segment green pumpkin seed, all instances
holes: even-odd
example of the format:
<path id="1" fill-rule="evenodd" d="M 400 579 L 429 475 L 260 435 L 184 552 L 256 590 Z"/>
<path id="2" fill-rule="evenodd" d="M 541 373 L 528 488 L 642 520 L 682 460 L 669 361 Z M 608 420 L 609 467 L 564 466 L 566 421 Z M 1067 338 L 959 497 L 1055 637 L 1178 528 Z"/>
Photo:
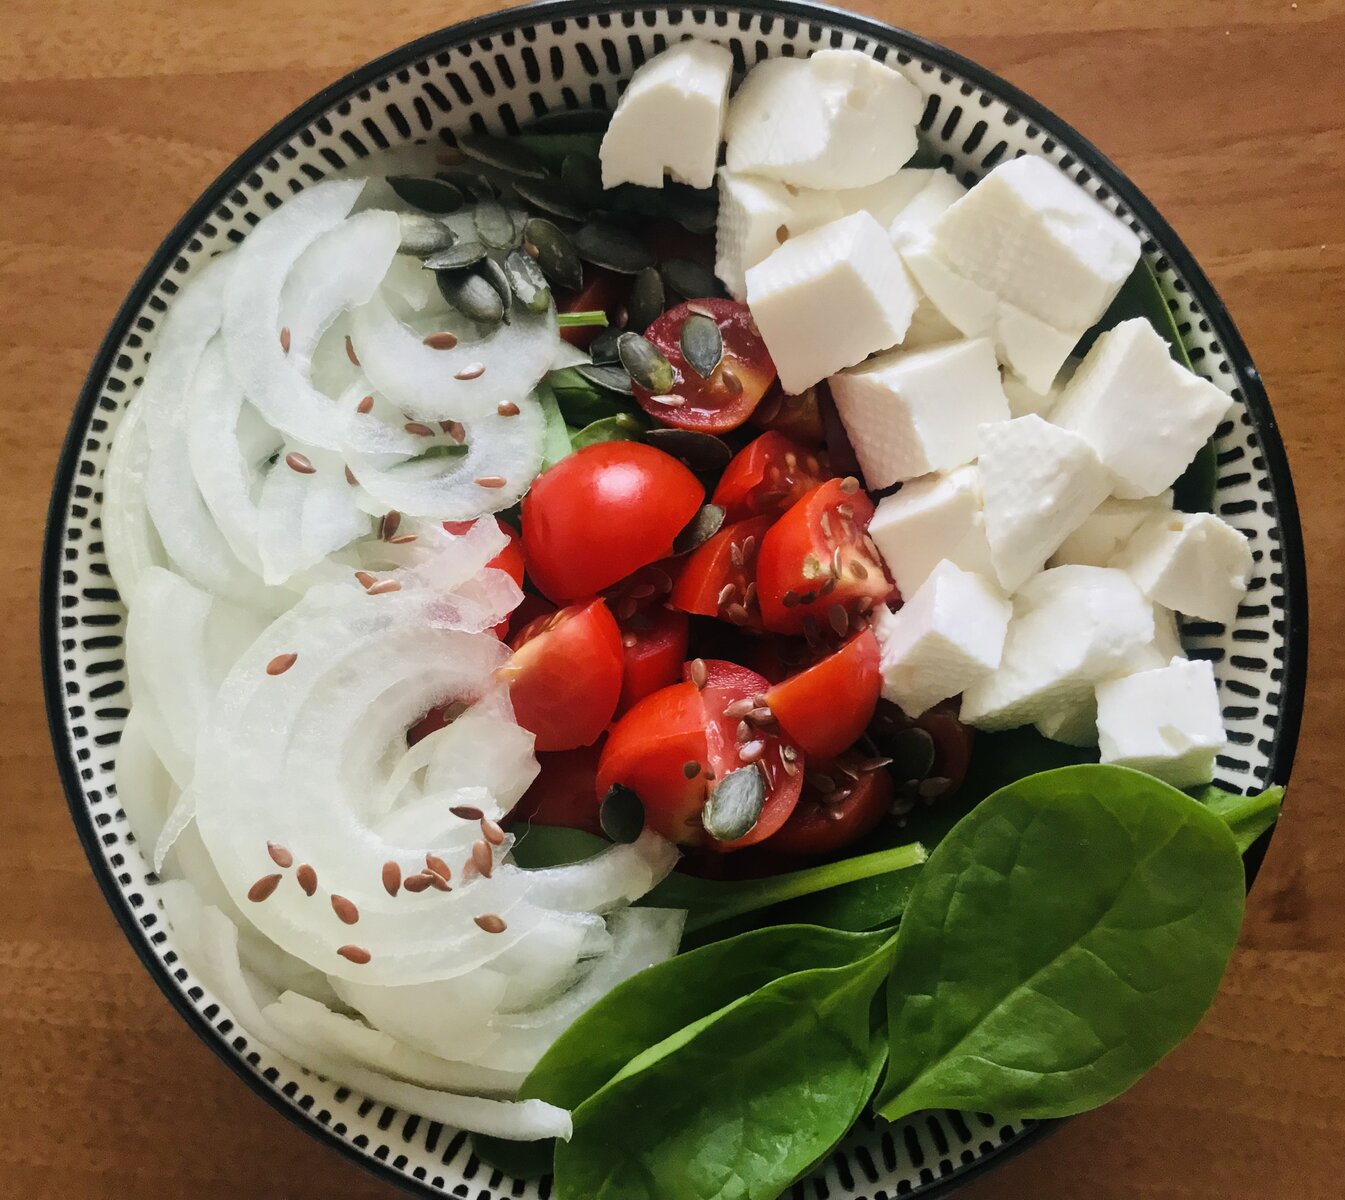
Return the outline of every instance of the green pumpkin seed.
<path id="1" fill-rule="evenodd" d="M 743 837 L 756 825 L 764 808 L 766 789 L 762 773 L 755 765 L 730 772 L 714 787 L 702 810 L 702 821 L 706 832 L 718 841 L 731 842 Z"/>
<path id="2" fill-rule="evenodd" d="M 685 555 L 701 546 L 723 527 L 725 516 L 725 509 L 713 504 L 705 504 L 697 513 L 683 530 L 674 538 L 673 555 Z"/>
<path id="3" fill-rule="evenodd" d="M 471 273 L 441 271 L 436 274 L 441 294 L 450 305 L 469 319 L 480 324 L 491 326 L 499 324 L 504 319 L 504 305 L 499 293 L 493 285 L 480 275 Z"/>
<path id="4" fill-rule="evenodd" d="M 571 434 L 571 443 L 575 449 L 601 442 L 624 441 L 636 441 L 644 431 L 644 426 L 637 417 L 627 412 L 623 412 L 593 422 Z"/>
<path id="5" fill-rule="evenodd" d="M 501 138 L 488 135 L 473 134 L 460 137 L 457 147 L 470 158 L 513 175 L 529 178 L 539 179 L 546 177 L 546 169 L 537 157 L 514 138 Z"/>
<path id="6" fill-rule="evenodd" d="M 662 278 L 656 267 L 648 267 L 637 274 L 627 305 L 628 316 L 627 329 L 642 334 L 665 309 L 665 290 Z"/>
<path id="7" fill-rule="evenodd" d="M 565 187 L 550 179 L 534 180 L 520 180 L 514 182 L 513 188 L 516 194 L 535 208 L 549 215 L 572 221 L 583 221 L 587 215 L 587 208 L 578 202 Z"/>
<path id="8" fill-rule="evenodd" d="M 481 243 L 474 241 L 460 241 L 425 258 L 424 264 L 426 268 L 438 271 L 458 271 L 472 266 L 486 257 L 486 249 Z"/>
<path id="9" fill-rule="evenodd" d="M 477 270 L 495 290 L 502 304 L 502 318 L 505 324 L 510 323 L 514 297 L 511 280 L 501 264 L 494 258 L 487 256 L 478 266 Z"/>
<path id="10" fill-rule="evenodd" d="M 600 133 L 605 131 L 611 120 L 611 112 L 591 109 L 559 110 L 544 114 L 531 121 L 523 131 L 523 136 L 548 134 Z"/>
<path id="11" fill-rule="evenodd" d="M 477 171 L 464 167 L 449 167 L 437 171 L 435 179 L 451 184 L 465 197 L 470 197 L 475 200 L 496 198 L 499 190 L 486 176 Z"/>
<path id="12" fill-rule="evenodd" d="M 513 219 L 509 213 L 499 201 L 494 199 L 486 199 L 478 202 L 473 209 L 473 223 L 481 242 L 492 249 L 507 249 L 516 244 L 517 232 Z"/>
<path id="13" fill-rule="evenodd" d="M 663 262 L 660 266 L 663 279 L 669 291 L 685 300 L 723 297 L 724 293 L 722 286 L 710 268 L 687 259 L 673 258 Z"/>
<path id="14" fill-rule="evenodd" d="M 623 331 L 614 326 L 609 325 L 598 334 L 588 348 L 590 357 L 595 364 L 619 364 L 619 339 Z"/>
<path id="15" fill-rule="evenodd" d="M 438 178 L 423 178 L 411 176 L 388 176 L 387 181 L 394 192 L 401 200 L 424 212 L 442 214 L 458 211 L 464 204 L 463 192 L 452 183 Z"/>
<path id="16" fill-rule="evenodd" d="M 632 396 L 631 377 L 622 366 L 596 365 L 582 365 L 574 368 L 577 374 L 596 387 L 611 394 L 627 396 Z"/>
<path id="17" fill-rule="evenodd" d="M 894 778 L 900 781 L 925 779 L 934 766 L 936 749 L 933 739 L 927 731 L 919 727 L 911 727 L 900 731 L 887 738 L 877 739 L 882 752 L 893 760 L 891 768 Z"/>
<path id="18" fill-rule="evenodd" d="M 582 264 L 571 240 L 554 223 L 543 218 L 533 218 L 527 222 L 523 232 L 524 242 L 537 248 L 537 263 L 554 287 L 577 291 L 583 286 L 583 275 Z"/>
<path id="19" fill-rule="evenodd" d="M 715 228 L 718 216 L 718 195 L 715 189 L 700 190 L 682 184 L 670 183 L 663 191 L 663 199 L 669 216 L 691 232 L 709 232 Z"/>
<path id="20" fill-rule="evenodd" d="M 680 349 L 689 366 L 703 379 L 708 379 L 722 360 L 724 349 L 722 335 L 714 320 L 699 313 L 693 313 L 687 318 L 682 327 L 679 338 Z"/>
<path id="21" fill-rule="evenodd" d="M 603 202 L 603 189 L 600 165 L 594 158 L 580 154 L 571 154 L 566 156 L 561 165 L 561 180 L 565 188 L 578 202 L 592 208 Z"/>
<path id="22" fill-rule="evenodd" d="M 398 213 L 401 239 L 399 246 L 399 253 L 423 257 L 443 251 L 454 245 L 457 238 L 445 223 L 432 216 L 419 213 Z"/>
<path id="23" fill-rule="evenodd" d="M 513 293 L 521 304 L 531 312 L 545 312 L 551 305 L 551 292 L 545 276 L 535 261 L 521 250 L 512 250 L 503 262 L 503 269 Z"/>
<path id="24" fill-rule="evenodd" d="M 645 435 L 646 442 L 682 461 L 688 468 L 697 473 L 722 471 L 732 458 L 732 451 L 724 441 L 713 435 L 693 430 L 666 428 L 654 428 Z"/>
<path id="25" fill-rule="evenodd" d="M 625 332 L 618 339 L 617 343 L 620 360 L 633 382 L 655 395 L 667 394 L 675 386 L 676 376 L 670 361 L 655 346 L 640 334 Z"/>
<path id="26" fill-rule="evenodd" d="M 580 258 L 594 265 L 624 274 L 635 274 L 654 263 L 655 256 L 636 235 L 621 227 L 602 221 L 590 221 L 574 234 L 574 247 Z"/>
<path id="27" fill-rule="evenodd" d="M 609 789 L 600 806 L 599 822 L 603 832 L 614 842 L 620 844 L 631 844 L 638 839 L 645 826 L 645 812 L 644 805 L 634 790 L 617 783 Z"/>

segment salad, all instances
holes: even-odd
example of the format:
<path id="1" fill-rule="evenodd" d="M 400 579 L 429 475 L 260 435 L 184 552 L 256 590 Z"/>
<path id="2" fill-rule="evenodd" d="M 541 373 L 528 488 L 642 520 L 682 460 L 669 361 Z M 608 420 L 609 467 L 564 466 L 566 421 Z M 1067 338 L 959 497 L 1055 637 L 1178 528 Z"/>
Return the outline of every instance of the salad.
<path id="1" fill-rule="evenodd" d="M 1045 160 L 1010 159 L 968 188 L 920 142 L 921 92 L 901 73 L 852 50 L 762 61 L 736 85 L 727 49 L 688 39 L 642 65 L 614 113 L 560 112 L 509 138 L 475 134 L 395 152 L 375 170 L 306 187 L 194 273 L 164 317 L 143 384 L 120 420 L 104 482 L 103 534 L 126 608 L 131 710 L 117 752 L 117 795 L 153 866 L 177 953 L 249 1037 L 276 1057 L 386 1103 L 474 1133 L 479 1154 L 518 1176 L 553 1172 L 562 1200 L 777 1196 L 821 1161 L 866 1110 L 891 1121 L 936 1106 L 1031 1118 L 1073 1114 L 1120 1094 L 1190 1031 L 1212 999 L 1242 918 L 1242 851 L 1276 819 L 1281 791 L 1234 796 L 1212 782 L 1225 735 L 1211 663 L 1185 656 L 1176 617 L 1233 620 L 1253 569 L 1245 536 L 1209 512 L 1213 439 L 1230 399 L 1193 372 L 1133 232 Z"/>

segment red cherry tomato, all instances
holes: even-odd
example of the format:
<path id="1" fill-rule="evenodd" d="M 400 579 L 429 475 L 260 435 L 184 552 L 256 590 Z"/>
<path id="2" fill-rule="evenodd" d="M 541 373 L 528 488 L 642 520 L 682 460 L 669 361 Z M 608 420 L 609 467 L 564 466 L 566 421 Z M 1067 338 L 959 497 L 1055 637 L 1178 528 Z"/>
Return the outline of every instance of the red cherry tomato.
<path id="1" fill-rule="evenodd" d="M 705 491 L 688 468 L 668 454 L 638 442 L 611 442 L 591 445 L 568 456 L 536 478 L 522 505 L 523 545 L 529 576 L 546 596 L 559 604 L 591 595 L 671 553 L 673 540 L 701 507 Z"/>
<path id="2" fill-rule="evenodd" d="M 883 683 L 879 668 L 880 651 L 876 636 L 867 628 L 821 662 L 773 686 L 767 693 L 767 704 L 781 728 L 810 759 L 828 760 L 849 749 L 865 730 L 874 714 Z"/>
<path id="3" fill-rule="evenodd" d="M 618 626 L 603 601 L 594 599 L 539 618 L 526 626 L 511 640 L 514 653 L 504 673 L 510 679 L 511 697 L 518 724 L 534 733 L 539 751 L 566 750 L 594 743 L 610 721 L 622 687 L 622 649 Z"/>
<path id="4" fill-rule="evenodd" d="M 631 277 L 589 264 L 583 264 L 583 287 L 558 303 L 557 312 L 567 313 L 605 311 L 610 322 L 614 318 L 617 310 L 625 301 L 630 292 Z M 579 348 L 586 349 L 602 330 L 602 326 L 564 328 L 560 330 L 561 338 Z"/>
<path id="5" fill-rule="evenodd" d="M 851 763 L 843 758 L 836 764 L 810 765 L 803 795 L 786 822 L 763 846 L 783 854 L 811 857 L 832 854 L 857 841 L 877 827 L 891 808 L 893 789 L 888 773 L 882 768 L 851 774 L 839 768 Z"/>
<path id="6" fill-rule="evenodd" d="M 669 610 L 660 605 L 642 611 L 638 610 L 620 622 L 624 666 L 621 692 L 616 711 L 618 717 L 643 697 L 678 681 L 688 645 L 689 623 L 686 614 Z"/>
<path id="7" fill-rule="evenodd" d="M 734 457 L 726 468 L 712 497 L 712 503 L 725 509 L 727 522 L 734 522 L 761 515 L 774 517 L 783 513 L 807 492 L 831 477 L 824 454 L 810 450 L 780 433 L 768 431 L 750 443 Z"/>
<path id="8" fill-rule="evenodd" d="M 828 648 L 820 642 L 815 646 L 809 645 L 804 638 L 779 635 L 768 635 L 752 639 L 745 659 L 753 670 L 767 678 L 774 685 L 822 661 L 828 655 Z"/>
<path id="9" fill-rule="evenodd" d="M 519 534 L 511 525 L 497 517 L 495 521 L 509 539 L 507 544 L 486 566 L 505 571 L 522 588 L 525 571 L 522 543 Z M 444 529 L 451 534 L 462 536 L 473 525 L 475 521 L 453 522 L 442 522 Z M 492 631 L 498 638 L 505 639 L 511 625 L 512 616 L 497 624 Z"/>
<path id="10" fill-rule="evenodd" d="M 752 416 L 752 424 L 764 429 L 776 431 L 802 444 L 815 448 L 824 447 L 826 438 L 819 402 L 823 385 L 818 385 L 796 395 L 786 394 L 778 385 L 769 391 Z"/>
<path id="11" fill-rule="evenodd" d="M 574 828 L 602 836 L 594 785 L 601 746 L 597 744 L 566 751 L 542 752 L 537 755 L 540 770 L 538 776 L 510 813 L 505 823 L 511 827 L 526 822 L 541 825 Z"/>
<path id="12" fill-rule="evenodd" d="M 822 632 L 844 636 L 856 620 L 894 592 L 883 563 L 865 532 L 874 510 L 870 500 L 854 479 L 832 479 L 806 494 L 766 532 L 758 552 L 756 575 L 763 623 L 768 630 L 781 633 Z"/>
<path id="13" fill-rule="evenodd" d="M 426 737 L 447 726 L 469 706 L 465 702 L 457 701 L 450 704 L 433 708 L 407 731 L 407 746 L 413 746 Z"/>
<path id="14" fill-rule="evenodd" d="M 746 667 L 731 661 L 711 658 L 697 660 L 704 666 L 704 678 L 700 686 L 707 688 L 716 688 L 736 691 L 740 695 L 764 694 L 766 681 L 760 674 Z M 684 681 L 696 682 L 697 670 L 694 662 L 687 662 L 682 665 L 681 675 Z"/>
<path id="15" fill-rule="evenodd" d="M 670 403 L 636 385 L 633 392 L 642 409 L 666 426 L 720 433 L 740 427 L 749 417 L 776 376 L 775 366 L 745 304 L 723 299 L 700 299 L 678 305 L 655 319 L 644 336 L 660 350 L 674 367 L 674 387 L 665 395 L 683 400 L 682 404 Z M 702 378 L 683 356 L 680 343 L 682 328 L 693 310 L 714 319 L 723 340 L 723 358 L 708 378 Z"/>
<path id="16" fill-rule="evenodd" d="M 694 233 L 668 218 L 654 218 L 643 232 L 644 242 L 661 263 L 671 259 L 686 259 L 712 268 L 715 260 L 715 239 L 713 234 Z"/>
<path id="17" fill-rule="evenodd" d="M 741 521 L 723 528 L 684 560 L 668 602 L 683 611 L 706 616 L 719 616 L 739 626 L 760 626 L 754 586 L 754 564 L 764 536 L 771 525 L 773 518 L 764 516 Z"/>
<path id="18" fill-rule="evenodd" d="M 531 593 L 526 593 L 517 608 L 510 614 L 508 635 L 510 639 L 526 626 L 540 617 L 549 615 L 557 611 L 557 607 L 541 596 Z"/>

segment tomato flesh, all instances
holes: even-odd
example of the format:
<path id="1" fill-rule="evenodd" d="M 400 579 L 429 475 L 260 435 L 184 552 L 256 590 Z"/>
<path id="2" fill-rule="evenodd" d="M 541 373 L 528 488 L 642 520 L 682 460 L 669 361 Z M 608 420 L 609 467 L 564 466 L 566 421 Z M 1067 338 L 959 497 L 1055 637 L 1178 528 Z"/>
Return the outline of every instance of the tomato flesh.
<path id="1" fill-rule="evenodd" d="M 754 440 L 736 455 L 726 468 L 712 497 L 712 503 L 725 509 L 727 522 L 734 522 L 757 516 L 780 516 L 806 493 L 830 477 L 825 455 L 809 449 L 778 432 L 767 432 Z"/>
<path id="2" fill-rule="evenodd" d="M 706 616 L 719 616 L 739 626 L 760 626 L 756 596 L 754 564 L 764 536 L 772 523 L 772 517 L 764 516 L 734 523 L 721 529 L 685 559 L 669 599 L 673 606 L 685 612 Z"/>
<path id="3" fill-rule="evenodd" d="M 644 410 L 658 421 L 672 427 L 719 433 L 735 429 L 746 422 L 775 378 L 775 366 L 746 305 L 735 301 L 710 298 L 685 302 L 665 312 L 650 325 L 644 336 L 666 357 L 673 367 L 674 385 L 670 391 L 657 396 L 636 384 L 633 395 Z M 718 328 L 723 342 L 723 358 L 706 379 L 688 364 L 681 348 L 682 327 L 694 312 L 711 318 Z"/>
<path id="4" fill-rule="evenodd" d="M 578 829 L 601 836 L 603 832 L 599 820 L 599 808 L 595 793 L 595 784 L 600 748 L 596 745 L 556 752 L 538 753 L 539 774 L 508 816 L 506 823 L 509 827 L 526 822 L 547 826 L 559 826 Z"/>
<path id="5" fill-rule="evenodd" d="M 798 394 L 787 394 L 777 386 L 771 389 L 752 416 L 752 423 L 760 428 L 777 431 L 802 444 L 815 448 L 823 447 L 827 441 L 820 406 L 820 396 L 823 385 L 818 385 Z"/>
<path id="6" fill-rule="evenodd" d="M 849 749 L 862 734 L 873 717 L 883 683 L 879 668 L 880 649 L 872 629 L 863 629 L 839 650 L 819 663 L 773 686 L 766 694 L 768 706 L 783 730 L 810 759 L 829 760 Z"/>
<path id="7" fill-rule="evenodd" d="M 658 606 L 642 611 L 637 610 L 618 624 L 622 632 L 623 680 L 616 712 L 618 717 L 644 697 L 679 680 L 686 655 L 689 632 L 689 622 L 686 614 Z"/>
<path id="8" fill-rule="evenodd" d="M 622 684 L 622 645 L 617 624 L 602 600 L 592 600 L 534 620 L 517 633 L 511 643 L 514 653 L 503 672 L 509 683 L 517 723 L 534 734 L 538 751 L 568 750 L 593 743 L 601 735 L 615 710 Z"/>
<path id="9" fill-rule="evenodd" d="M 705 658 L 698 660 L 704 668 L 703 687 L 734 691 L 738 697 L 764 694 L 769 681 L 751 669 L 728 660 Z M 688 662 L 682 665 L 682 676 L 684 680 L 694 682 L 697 671 L 694 663 Z"/>
<path id="10" fill-rule="evenodd" d="M 835 763 L 811 764 L 803 795 L 788 819 L 764 846 L 782 854 L 812 857 L 832 854 L 852 844 L 874 830 L 891 810 L 893 790 L 890 778 L 884 769 L 862 769 L 866 766 L 857 756 L 846 756 Z"/>
<path id="11" fill-rule="evenodd" d="M 529 576 L 550 600 L 563 603 L 594 595 L 644 566 L 670 555 L 673 541 L 700 508 L 704 498 L 704 489 L 689 469 L 674 457 L 640 442 L 611 442 L 591 445 L 568 456 L 535 479 L 522 507 L 523 549 Z"/>
<path id="12" fill-rule="evenodd" d="M 853 478 L 831 479 L 804 495 L 768 531 L 761 541 L 756 568 L 757 592 L 764 626 L 772 632 L 809 635 L 811 641 L 824 630 L 842 638 L 894 590 L 882 561 L 865 532 L 874 510 L 871 501 Z"/>
<path id="13" fill-rule="evenodd" d="M 631 277 L 586 263 L 583 267 L 583 287 L 557 304 L 558 312 L 567 313 L 602 311 L 606 313 L 610 322 L 629 294 Z M 579 348 L 586 349 L 603 330 L 600 326 L 562 328 L 559 332 L 562 339 Z"/>

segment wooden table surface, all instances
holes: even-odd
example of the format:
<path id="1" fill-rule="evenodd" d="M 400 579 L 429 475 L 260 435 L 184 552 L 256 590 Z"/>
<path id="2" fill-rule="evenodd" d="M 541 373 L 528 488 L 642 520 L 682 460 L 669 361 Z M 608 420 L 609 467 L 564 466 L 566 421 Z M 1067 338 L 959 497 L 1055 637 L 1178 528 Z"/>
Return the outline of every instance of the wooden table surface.
<path id="1" fill-rule="evenodd" d="M 120 300 L 165 231 L 213 177 L 262 131 L 329 80 L 408 39 L 493 6 L 474 0 L 121 0 L 6 0 L 0 48 L 0 434 L 0 595 L 8 617 L 0 663 L 0 788 L 5 798 L 0 844 L 0 1196 L 164 1200 L 372 1200 L 397 1194 L 309 1139 L 241 1086 L 173 1013 L 125 943 L 86 868 L 53 769 L 40 696 L 36 641 L 39 538 L 58 447 L 85 369 Z M 872 0 L 857 7 L 951 45 L 1035 95 L 1104 148 L 1169 218 L 1221 290 L 1265 376 L 1295 472 L 1312 580 L 1312 677 L 1290 800 L 1252 901 L 1241 945 L 1214 1010 L 1195 1036 L 1121 1101 L 1083 1118 L 968 1190 L 968 1200 L 1314 1200 L 1340 1196 L 1345 1116 L 1345 712 L 1345 608 L 1333 590 L 1345 549 L 1340 503 L 1345 412 L 1345 124 L 1345 0 Z"/>

